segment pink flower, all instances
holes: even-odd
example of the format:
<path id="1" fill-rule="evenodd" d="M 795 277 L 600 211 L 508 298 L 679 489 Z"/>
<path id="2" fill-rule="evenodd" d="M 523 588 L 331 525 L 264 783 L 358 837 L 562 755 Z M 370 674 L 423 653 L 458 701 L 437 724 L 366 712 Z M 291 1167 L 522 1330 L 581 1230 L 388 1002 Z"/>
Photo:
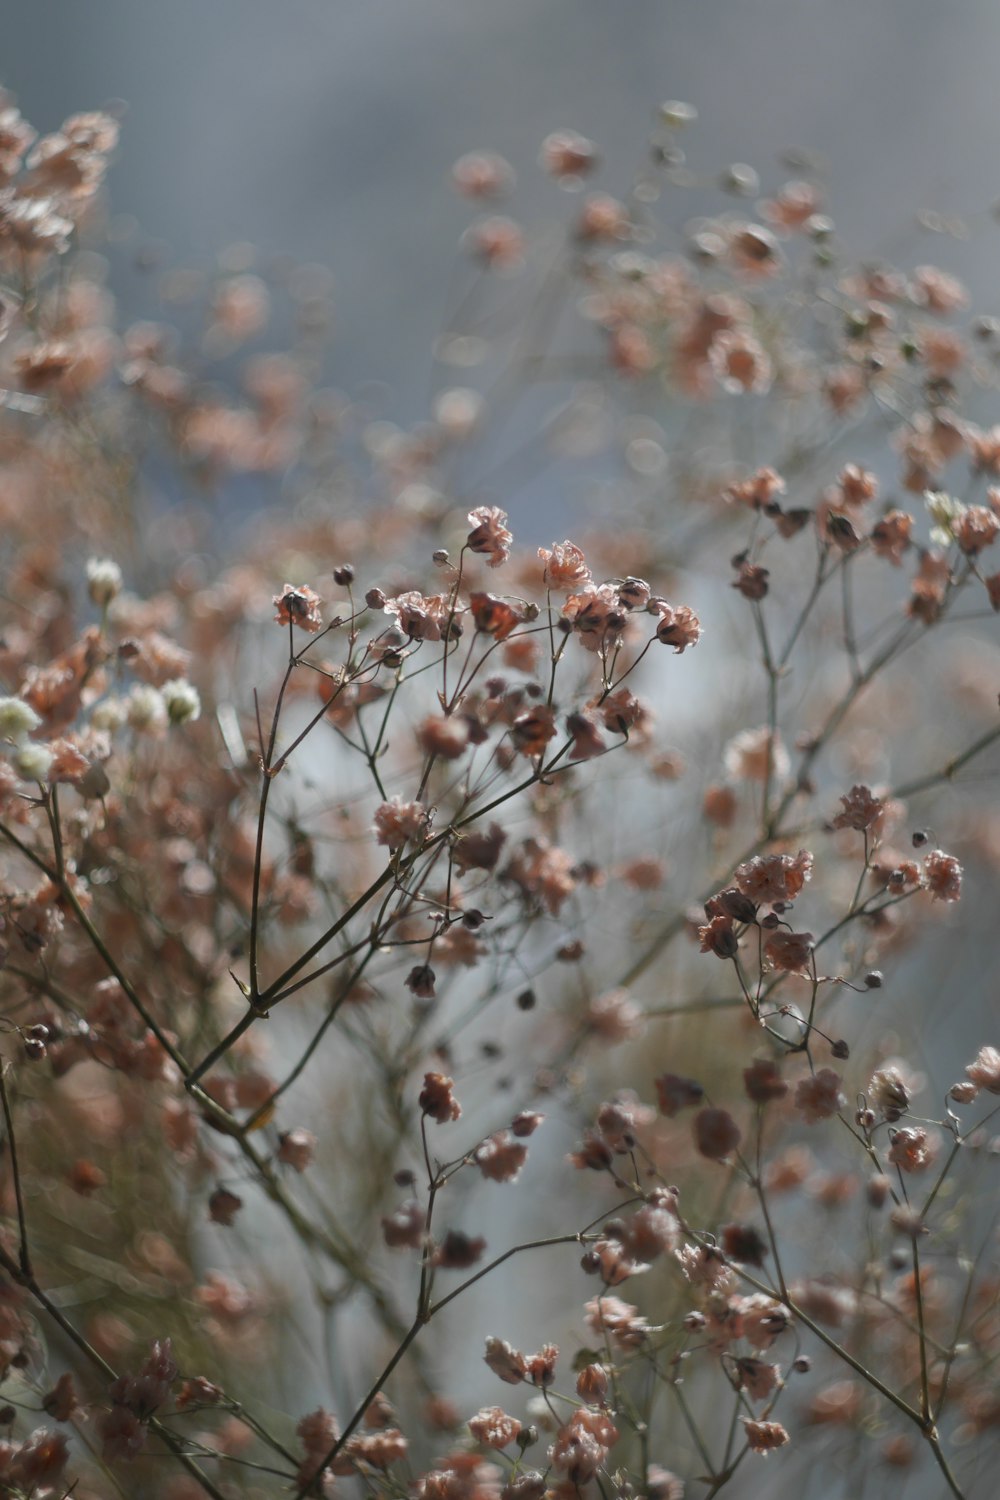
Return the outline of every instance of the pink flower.
<path id="1" fill-rule="evenodd" d="M 699 619 L 687 605 L 672 607 L 664 601 L 656 601 L 656 610 L 660 617 L 656 630 L 656 637 L 661 643 L 675 647 L 675 654 L 682 654 L 687 647 L 696 645 L 702 635 Z"/>
<path id="2" fill-rule="evenodd" d="M 730 1156 L 738 1149 L 742 1135 L 732 1116 L 725 1110 L 713 1107 L 705 1107 L 695 1117 L 693 1126 L 696 1146 L 702 1155 L 713 1160 L 722 1160 Z"/>
<path id="3" fill-rule="evenodd" d="M 399 1205 L 392 1215 L 383 1217 L 381 1221 L 385 1244 L 391 1248 L 419 1249 L 422 1243 L 425 1224 L 425 1212 L 418 1201 L 410 1199 Z"/>
<path id="4" fill-rule="evenodd" d="M 957 859 L 938 850 L 934 850 L 924 858 L 924 872 L 927 888 L 934 899 L 948 902 L 960 900 L 962 884 L 962 867 Z"/>
<path id="5" fill-rule="evenodd" d="M 859 831 L 864 831 L 874 826 L 883 811 L 885 804 L 866 786 L 858 784 L 853 786 L 848 794 L 840 798 L 843 809 L 833 820 L 833 826 L 838 829 L 849 828 Z"/>
<path id="6" fill-rule="evenodd" d="M 974 1062 L 965 1069 L 967 1076 L 973 1084 L 994 1094 L 1000 1094 L 1000 1051 L 992 1047 L 984 1046 L 980 1050 Z"/>
<path id="7" fill-rule="evenodd" d="M 506 525 L 508 518 L 504 511 L 495 506 L 480 506 L 468 513 L 468 520 L 473 529 L 468 536 L 466 544 L 471 551 L 488 557 L 488 566 L 496 568 L 507 562 L 513 537 Z"/>
<path id="8" fill-rule="evenodd" d="M 378 843 L 394 850 L 401 848 L 410 840 L 419 841 L 431 821 L 428 811 L 420 802 L 403 802 L 397 795 L 377 808 L 374 818 L 374 827 Z"/>
<path id="9" fill-rule="evenodd" d="M 734 879 L 738 889 L 757 905 L 794 901 L 812 875 L 813 857 L 809 851 L 800 850 L 796 856 L 778 854 L 758 855 L 736 868 Z"/>
<path id="10" fill-rule="evenodd" d="M 319 611 L 319 596 L 307 585 L 294 586 L 286 582 L 280 594 L 275 595 L 272 601 L 278 611 L 274 618 L 277 623 L 284 625 L 297 625 L 306 632 L 314 633 L 322 627 L 322 621 Z"/>
<path id="11" fill-rule="evenodd" d="M 755 1421 L 741 1417 L 748 1446 L 752 1452 L 765 1456 L 772 1451 L 785 1445 L 790 1441 L 788 1432 L 780 1423 L 765 1421 Z"/>
<path id="12" fill-rule="evenodd" d="M 418 1102 L 423 1113 L 440 1124 L 457 1120 L 461 1114 L 461 1105 L 452 1092 L 454 1085 L 452 1078 L 436 1072 L 427 1072 Z"/>
<path id="13" fill-rule="evenodd" d="M 473 1159 L 485 1178 L 499 1182 L 508 1182 L 516 1179 L 527 1158 L 527 1147 L 517 1140 L 509 1130 L 501 1130 L 485 1140 L 476 1148 Z"/>
<path id="14" fill-rule="evenodd" d="M 551 588 L 568 592 L 582 589 L 593 580 L 582 551 L 569 540 L 561 544 L 554 543 L 551 549 L 538 548 L 538 555 L 543 563 L 543 581 Z"/>
<path id="15" fill-rule="evenodd" d="M 816 1074 L 801 1080 L 795 1090 L 795 1104 L 809 1125 L 838 1113 L 846 1105 L 846 1098 L 841 1089 L 841 1080 L 838 1074 L 829 1068 L 819 1069 Z"/>
<path id="16" fill-rule="evenodd" d="M 770 935 L 764 945 L 764 956 L 768 967 L 785 972 L 803 975 L 810 975 L 812 968 L 812 958 L 815 940 L 812 933 L 796 933 L 779 930 Z"/>
<path id="17" fill-rule="evenodd" d="M 927 1133 L 924 1129 L 917 1127 L 904 1127 L 894 1132 L 888 1155 L 888 1160 L 908 1173 L 918 1172 L 926 1169 L 933 1159 L 934 1152 Z"/>
<path id="18" fill-rule="evenodd" d="M 521 1431 L 521 1424 L 518 1419 L 505 1413 L 501 1408 L 494 1406 L 482 1409 L 469 1419 L 468 1425 L 473 1437 L 480 1443 L 499 1450 L 505 1448 L 516 1439 Z"/>

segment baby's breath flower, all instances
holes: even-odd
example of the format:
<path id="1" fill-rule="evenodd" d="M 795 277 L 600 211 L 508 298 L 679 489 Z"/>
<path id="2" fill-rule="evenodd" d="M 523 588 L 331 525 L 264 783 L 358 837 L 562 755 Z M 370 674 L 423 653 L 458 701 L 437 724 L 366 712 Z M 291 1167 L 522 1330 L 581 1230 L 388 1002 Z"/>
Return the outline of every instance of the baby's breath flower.
<path id="1" fill-rule="evenodd" d="M 928 890 L 934 899 L 949 902 L 960 900 L 962 885 L 962 867 L 958 860 L 940 850 L 933 850 L 924 859 L 924 874 Z"/>
<path id="2" fill-rule="evenodd" d="M 166 707 L 167 716 L 171 724 L 179 725 L 195 721 L 200 717 L 201 705 L 199 694 L 193 685 L 185 679 L 174 679 L 163 684 L 160 691 Z"/>
<path id="3" fill-rule="evenodd" d="M 985 1046 L 980 1049 L 975 1060 L 965 1070 L 968 1078 L 973 1084 L 994 1094 L 1000 1094 L 1000 1053 L 996 1048 Z"/>
<path id="4" fill-rule="evenodd" d="M 789 1443 L 789 1435 L 785 1428 L 776 1422 L 755 1421 L 741 1417 L 749 1449 L 753 1452 L 765 1456 L 770 1452 Z"/>
<path id="5" fill-rule="evenodd" d="M 112 733 L 121 728 L 128 719 L 128 706 L 125 700 L 115 697 L 108 697 L 97 703 L 91 711 L 90 722 L 92 728 Z"/>
<path id="6" fill-rule="evenodd" d="M 482 1409 L 469 1419 L 468 1426 L 476 1441 L 492 1448 L 501 1449 L 513 1442 L 521 1431 L 521 1424 L 519 1420 L 505 1413 L 501 1408 L 495 1406 Z"/>
<path id="7" fill-rule="evenodd" d="M 44 781 L 53 763 L 54 758 L 52 752 L 43 744 L 25 743 L 17 749 L 13 758 L 15 768 L 24 779 L 39 782 Z"/>
<path id="8" fill-rule="evenodd" d="M 905 1127 L 895 1132 L 888 1154 L 888 1160 L 910 1174 L 924 1170 L 932 1163 L 934 1152 L 934 1144 L 924 1129 L 917 1127 Z"/>
<path id="9" fill-rule="evenodd" d="M 512 540 L 512 534 L 506 525 L 508 518 L 506 512 L 496 506 L 479 506 L 468 513 L 468 521 L 472 529 L 468 536 L 466 545 L 472 552 L 486 555 L 490 568 L 496 568 L 508 561 Z"/>
<path id="10" fill-rule="evenodd" d="M 306 632 L 314 633 L 321 628 L 322 620 L 319 609 L 320 600 L 318 596 L 311 588 L 304 584 L 297 587 L 286 582 L 281 592 L 273 597 L 272 602 L 276 608 L 275 622 L 284 625 L 297 625 Z"/>
<path id="11" fill-rule="evenodd" d="M 153 734 L 161 734 L 167 725 L 167 706 L 161 692 L 153 686 L 146 684 L 136 684 L 132 689 L 126 701 L 126 719 L 129 725 L 138 732 Z"/>
<path id="12" fill-rule="evenodd" d="M 934 524 L 930 534 L 931 539 L 936 545 L 947 546 L 955 539 L 955 528 L 965 514 L 966 508 L 963 503 L 944 492 L 927 490 L 924 495 L 925 504 Z"/>
<path id="13" fill-rule="evenodd" d="M 733 1154 L 739 1145 L 743 1135 L 730 1114 L 721 1108 L 706 1107 L 694 1119 L 694 1133 L 696 1146 L 701 1154 L 712 1160 L 721 1160 Z"/>
<path id="14" fill-rule="evenodd" d="M 89 596 L 96 605 L 103 609 L 121 592 L 123 585 L 122 571 L 115 561 L 105 558 L 90 558 L 86 565 L 86 573 Z"/>
<path id="15" fill-rule="evenodd" d="M 841 1088 L 840 1076 L 832 1070 L 823 1068 L 815 1074 L 800 1081 L 796 1086 L 795 1103 L 807 1123 L 812 1124 L 837 1113 L 847 1102 Z"/>
<path id="16" fill-rule="evenodd" d="M 0 697 L 0 738 L 19 746 L 29 734 L 40 727 L 42 720 L 30 705 L 20 698 L 12 697 Z"/>

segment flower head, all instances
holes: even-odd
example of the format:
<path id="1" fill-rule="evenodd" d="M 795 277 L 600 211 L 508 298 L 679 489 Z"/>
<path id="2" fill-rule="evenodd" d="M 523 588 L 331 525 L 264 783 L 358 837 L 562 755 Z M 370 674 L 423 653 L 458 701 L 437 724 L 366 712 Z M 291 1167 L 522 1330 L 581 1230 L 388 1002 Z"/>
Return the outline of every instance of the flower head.
<path id="1" fill-rule="evenodd" d="M 508 560 L 513 537 L 506 524 L 508 519 L 506 512 L 495 506 L 481 506 L 471 511 L 467 517 L 471 528 L 466 544 L 473 553 L 487 555 L 490 568 L 497 568 Z"/>
<path id="2" fill-rule="evenodd" d="M 318 631 L 323 624 L 319 611 L 320 597 L 310 588 L 304 584 L 296 587 L 287 582 L 280 593 L 274 596 L 272 601 L 277 610 L 274 620 L 281 625 L 296 625 L 310 633 Z"/>

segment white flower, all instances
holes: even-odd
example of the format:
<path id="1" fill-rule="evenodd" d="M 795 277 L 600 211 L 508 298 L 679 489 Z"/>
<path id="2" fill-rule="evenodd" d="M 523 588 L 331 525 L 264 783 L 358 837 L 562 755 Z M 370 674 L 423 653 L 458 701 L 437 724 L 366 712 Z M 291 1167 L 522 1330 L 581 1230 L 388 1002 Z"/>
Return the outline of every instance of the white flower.
<path id="1" fill-rule="evenodd" d="M 21 746 L 14 755 L 14 764 L 17 771 L 24 779 L 40 782 L 44 781 L 52 765 L 54 756 L 45 745 L 34 743 L 28 743 Z"/>
<path id="2" fill-rule="evenodd" d="M 28 703 L 17 697 L 0 697 L 0 738 L 11 741 L 16 745 L 23 743 L 29 733 L 37 729 L 41 724 L 41 719 Z"/>
<path id="3" fill-rule="evenodd" d="M 143 684 L 136 684 L 132 689 L 126 701 L 127 722 L 135 730 L 152 734 L 162 733 L 167 723 L 167 706 L 161 693 L 154 686 Z"/>
<path id="4" fill-rule="evenodd" d="M 104 699 L 96 704 L 91 711 L 90 722 L 92 728 L 110 733 L 114 732 L 123 726 L 127 718 L 127 704 L 120 698 L 110 697 Z"/>
<path id="5" fill-rule="evenodd" d="M 931 517 L 935 524 L 930 533 L 931 540 L 936 544 L 947 547 L 955 540 L 954 531 L 955 525 L 966 513 L 967 507 L 960 501 L 944 492 L 938 492 L 927 490 L 924 495 L 925 504 Z"/>
<path id="6" fill-rule="evenodd" d="M 86 573 L 90 598 L 99 607 L 104 608 L 120 593 L 123 586 L 123 577 L 120 567 L 111 559 L 90 558 L 86 565 Z"/>
<path id="7" fill-rule="evenodd" d="M 197 720 L 201 712 L 201 704 L 199 694 L 193 685 L 185 679 L 174 679 L 163 684 L 160 690 L 166 706 L 166 712 L 171 723 L 179 725 Z"/>

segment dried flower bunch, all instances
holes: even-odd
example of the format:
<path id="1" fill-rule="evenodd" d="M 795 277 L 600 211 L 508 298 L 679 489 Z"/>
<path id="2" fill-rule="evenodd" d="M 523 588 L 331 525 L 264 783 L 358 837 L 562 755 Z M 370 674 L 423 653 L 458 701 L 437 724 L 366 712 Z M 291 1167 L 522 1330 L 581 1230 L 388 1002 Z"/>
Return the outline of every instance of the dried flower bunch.
<path id="1" fill-rule="evenodd" d="M 832 1451 L 851 1496 L 874 1461 L 958 1497 L 990 1494 L 1000 1416 L 996 1170 L 1000 1051 L 982 1036 L 967 955 L 993 936 L 983 897 L 1000 863 L 1000 806 L 982 791 L 997 768 L 1000 444 L 996 331 L 946 271 L 853 265 L 810 175 L 762 200 L 751 168 L 731 166 L 717 188 L 742 206 L 683 222 L 680 251 L 655 248 L 684 192 L 708 192 L 677 144 L 694 111 L 665 104 L 633 187 L 621 200 L 595 188 L 600 150 L 569 129 L 545 140 L 539 163 L 572 206 L 557 270 L 534 275 L 534 236 L 496 209 L 516 189 L 513 168 L 490 151 L 461 158 L 453 186 L 483 210 L 460 241 L 470 285 L 440 343 L 442 363 L 498 365 L 497 380 L 439 392 L 429 422 L 403 432 L 316 384 L 330 311 L 315 273 L 290 276 L 296 335 L 282 356 L 261 351 L 275 289 L 244 255 L 209 280 L 171 272 L 159 284 L 165 309 L 202 311 L 193 359 L 165 321 L 116 329 L 113 298 L 95 277 L 99 195 L 118 126 L 105 114 L 80 115 L 40 140 L 7 97 L 0 104 L 0 514 L 5 572 L 0 659 L 0 1100 L 4 1143 L 0 1240 L 1 1495 L 16 1497 L 377 1495 L 389 1500 L 557 1500 L 765 1493 Z M 518 495 L 540 453 L 569 483 L 596 460 L 606 476 L 594 522 L 542 547 Z M 236 528 L 231 507 L 244 473 L 262 476 L 277 497 L 251 529 Z M 527 454 L 501 442 L 512 400 L 538 420 Z M 164 522 L 151 500 L 165 465 L 177 500 Z M 921 1044 L 920 1025 L 947 1011 L 940 1047 Z"/>

